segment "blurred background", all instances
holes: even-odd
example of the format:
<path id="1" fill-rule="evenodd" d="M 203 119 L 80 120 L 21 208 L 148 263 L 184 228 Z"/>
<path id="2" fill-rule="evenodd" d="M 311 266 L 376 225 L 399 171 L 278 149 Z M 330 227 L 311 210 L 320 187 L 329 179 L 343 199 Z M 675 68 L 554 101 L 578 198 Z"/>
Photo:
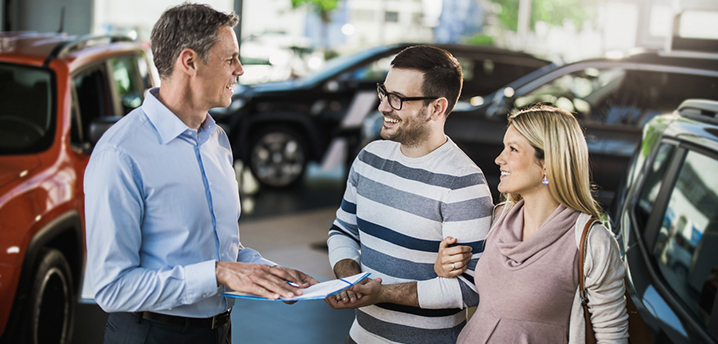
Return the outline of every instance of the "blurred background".
<path id="1" fill-rule="evenodd" d="M 681 35 L 688 37 L 707 38 L 718 36 L 717 14 L 704 12 L 718 6 L 714 0 L 420 0 L 213 0 L 204 2 L 221 11 L 234 11 L 242 16 L 237 29 L 241 42 L 241 54 L 245 67 L 245 75 L 239 79 L 244 84 L 283 80 L 308 74 L 321 68 L 327 60 L 376 46 L 401 42 L 491 45 L 535 54 L 553 61 L 571 62 L 612 52 L 626 52 L 635 47 L 662 48 L 669 37 L 673 15 L 680 10 L 690 12 L 680 26 Z M 4 31 L 32 30 L 42 32 L 59 30 L 64 12 L 64 31 L 70 34 L 99 34 L 123 32 L 147 43 L 152 26 L 163 10 L 180 1 L 164 0 L 147 1 L 137 0 L 1 0 L 0 23 Z"/>
<path id="2" fill-rule="evenodd" d="M 526 101 L 548 100 L 577 113 L 585 112 L 590 150 L 603 143 L 612 158 L 600 166 L 613 169 L 603 202 L 611 203 L 619 182 L 647 120 L 660 112 L 671 111 L 686 97 L 718 98 L 717 80 L 718 0 L 210 0 L 202 1 L 221 11 L 239 13 L 242 19 L 236 29 L 245 73 L 239 79 L 231 107 L 210 112 L 231 137 L 243 209 L 240 221 L 241 241 L 277 263 L 303 270 L 321 281 L 334 278 L 326 256 L 326 235 L 343 194 L 348 167 L 359 148 L 376 137 L 383 117 L 376 111 L 376 82 L 382 82 L 392 57 L 407 44 L 423 43 L 443 46 L 456 55 L 465 71 L 465 92 L 447 124 L 455 129 L 451 137 L 465 149 L 484 150 L 486 142 L 461 141 L 464 131 L 477 126 L 476 117 L 490 119 L 506 113 L 493 109 L 500 105 L 509 108 Z M 64 32 L 70 35 L 126 35 L 137 41 L 152 61 L 148 42 L 152 26 L 164 10 L 182 2 L 169 0 L 0 0 L 0 28 L 4 31 Z M 336 343 L 344 340 L 353 319 L 353 311 L 332 311 L 323 301 L 308 301 L 289 306 L 279 303 L 239 300 L 232 313 L 235 343 Z M 645 61 L 634 60 L 629 67 L 607 64 L 644 51 L 672 51 L 677 37 L 698 44 L 690 60 L 673 60 L 660 67 L 662 83 L 632 81 L 630 72 Z M 74 325 L 73 343 L 101 343 L 106 315 L 95 303 L 85 277 Z M 649 92 L 653 103 L 635 101 L 632 110 L 606 111 L 604 122 L 590 119 L 601 111 L 620 102 L 616 98 L 607 106 L 602 98 L 611 92 L 627 94 L 622 84 L 657 86 Z M 601 132 L 591 133 L 592 127 L 610 128 L 615 140 L 604 144 Z M 667 90 L 681 93 L 660 109 L 655 108 Z M 679 84 L 665 75 L 683 72 L 696 77 Z M 480 157 L 469 154 L 483 169 L 493 169 L 493 150 L 485 163 Z M 561 85 L 569 82 L 575 98 L 559 95 Z M 602 57 L 601 63 L 581 65 L 580 61 Z M 493 132 L 501 134 L 506 123 L 497 121 Z M 629 142 L 619 140 L 630 134 L 637 138 Z M 484 137 L 475 130 L 466 136 Z M 474 77 L 484 85 L 471 86 Z M 556 69 L 575 62 L 577 67 Z M 151 62 L 147 68 L 157 77 Z"/>

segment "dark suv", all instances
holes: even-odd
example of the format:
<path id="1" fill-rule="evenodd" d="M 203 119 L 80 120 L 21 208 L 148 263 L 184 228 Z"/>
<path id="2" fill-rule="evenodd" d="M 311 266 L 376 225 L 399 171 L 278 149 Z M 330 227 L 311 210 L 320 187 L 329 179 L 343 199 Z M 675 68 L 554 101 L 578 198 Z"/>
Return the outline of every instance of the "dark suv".
<path id="1" fill-rule="evenodd" d="M 1 32 L 0 37 L 0 152 L 0 301 L 0 341 L 7 343 L 66 343 L 70 341 L 75 303 L 80 295 L 85 260 L 83 175 L 93 145 L 108 126 L 142 102 L 144 90 L 154 84 L 147 72 L 149 65 L 143 51 L 134 43 L 123 37 L 75 37 L 61 34 L 17 33 Z"/>
<path id="2" fill-rule="evenodd" d="M 487 102 L 481 106 L 458 108 L 453 111 L 446 122 L 445 131 L 484 172 L 494 193 L 499 180 L 499 169 L 493 162 L 503 148 L 502 142 L 507 123 L 507 115 L 511 109 L 521 108 L 536 102 L 549 102 L 574 113 L 585 130 L 590 156 L 593 180 L 600 187 L 597 199 L 609 209 L 621 181 L 626 174 L 629 161 L 640 140 L 642 128 L 650 119 L 659 114 L 671 112 L 685 99 L 694 97 L 718 100 L 718 54 L 693 54 L 645 52 L 618 59 L 591 59 L 568 64 L 545 73 L 538 71 L 517 80 L 500 90 L 487 97 Z"/>
<path id="3" fill-rule="evenodd" d="M 413 44 L 397 44 L 373 48 L 348 56 L 331 60 L 324 69 L 313 75 L 293 80 L 246 86 L 237 85 L 232 104 L 227 108 L 211 110 L 212 115 L 229 133 L 235 157 L 247 164 L 260 182 L 267 186 L 284 187 L 292 184 L 301 178 L 308 161 L 319 161 L 327 157 L 326 164 L 336 163 L 340 165 L 353 157 L 358 147 L 360 130 L 363 119 L 377 108 L 376 83 L 384 81 L 393 57 L 402 50 Z M 486 46 L 446 45 L 435 45 L 449 51 L 457 57 L 464 71 L 465 82 L 461 98 L 464 102 L 483 102 L 483 97 L 511 81 L 532 71 L 553 64 L 527 54 Z"/>
<path id="4" fill-rule="evenodd" d="M 616 230 L 627 270 L 626 283 L 627 289 L 657 343 L 717 343 L 718 334 L 718 102 L 707 100 L 685 100 L 674 113 L 655 117 L 644 128 L 642 142 L 632 161 L 624 191 L 618 194 L 622 205 L 613 218 L 617 220 Z"/>

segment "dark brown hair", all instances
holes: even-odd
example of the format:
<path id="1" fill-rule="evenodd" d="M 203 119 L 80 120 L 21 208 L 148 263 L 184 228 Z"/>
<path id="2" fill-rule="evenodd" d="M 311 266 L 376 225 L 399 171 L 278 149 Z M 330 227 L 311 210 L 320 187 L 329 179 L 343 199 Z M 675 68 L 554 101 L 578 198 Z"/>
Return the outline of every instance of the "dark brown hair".
<path id="1" fill-rule="evenodd" d="M 393 68 L 418 70 L 423 73 L 424 77 L 422 88 L 423 96 L 432 97 L 443 97 L 448 100 L 448 104 L 446 112 L 447 116 L 453 109 L 461 93 L 463 82 L 463 76 L 461 66 L 455 57 L 446 50 L 431 46 L 421 45 L 419 46 L 412 46 L 403 50 L 395 57 L 391 63 Z M 424 104 L 427 105 L 433 100 L 425 100 Z"/>

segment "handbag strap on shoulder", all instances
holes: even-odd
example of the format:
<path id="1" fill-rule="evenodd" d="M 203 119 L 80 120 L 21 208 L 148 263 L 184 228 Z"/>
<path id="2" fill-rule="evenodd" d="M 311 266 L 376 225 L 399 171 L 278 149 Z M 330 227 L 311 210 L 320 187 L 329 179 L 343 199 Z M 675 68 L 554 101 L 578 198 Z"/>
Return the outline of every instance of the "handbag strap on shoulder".
<path id="1" fill-rule="evenodd" d="M 583 230 L 581 237 L 579 251 L 579 294 L 581 301 L 582 305 L 587 305 L 588 301 L 585 290 L 585 280 L 584 271 L 585 255 L 588 237 L 591 227 L 599 220 L 592 216 L 587 222 Z"/>

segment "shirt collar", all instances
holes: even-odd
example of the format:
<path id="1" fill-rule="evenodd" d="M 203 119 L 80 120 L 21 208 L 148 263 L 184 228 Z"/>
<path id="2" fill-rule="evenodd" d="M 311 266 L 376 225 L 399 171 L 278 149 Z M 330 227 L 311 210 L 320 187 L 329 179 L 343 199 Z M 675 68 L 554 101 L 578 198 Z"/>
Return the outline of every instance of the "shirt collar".
<path id="1" fill-rule="evenodd" d="M 158 99 L 159 88 L 151 88 L 147 93 L 141 108 L 160 136 L 163 145 L 169 142 L 186 132 L 191 132 L 192 130 L 161 102 Z M 204 122 L 202 123 L 199 136 L 204 136 L 204 142 L 207 136 L 216 130 L 216 124 L 212 117 L 207 114 Z"/>

